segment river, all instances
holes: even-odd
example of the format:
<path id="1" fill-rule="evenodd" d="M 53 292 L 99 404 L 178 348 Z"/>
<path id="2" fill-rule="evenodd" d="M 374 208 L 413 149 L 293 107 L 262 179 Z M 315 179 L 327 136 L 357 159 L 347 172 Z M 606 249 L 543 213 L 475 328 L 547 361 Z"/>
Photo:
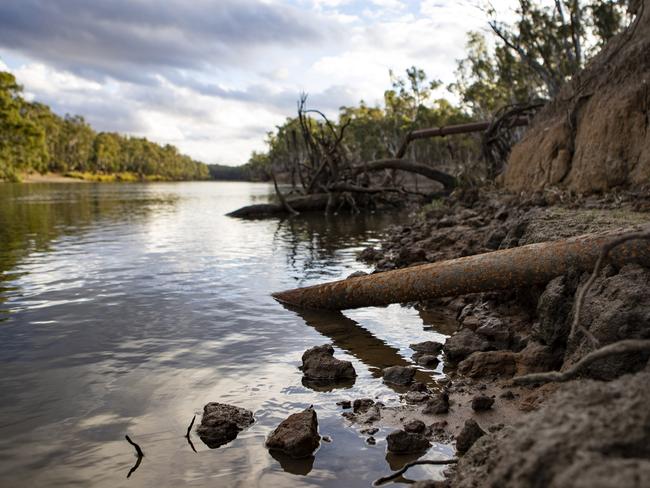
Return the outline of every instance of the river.
<path id="1" fill-rule="evenodd" d="M 271 292 L 343 277 L 368 267 L 354 259 L 358 251 L 380 239 L 387 226 L 404 218 L 402 214 L 323 216 L 247 221 L 225 217 L 226 213 L 248 203 L 266 202 L 273 193 L 269 184 L 196 182 L 148 184 L 0 184 L 0 486 L 94 486 L 99 487 L 234 486 L 366 486 L 405 461 L 387 458 L 383 431 L 373 447 L 342 416 L 336 401 L 364 397 L 378 398 L 388 404 L 399 402 L 398 393 L 381 382 L 381 367 L 409 363 L 411 342 L 445 339 L 437 325 L 408 307 L 371 308 L 339 314 L 313 313 L 299 315 L 282 307 L 269 296 Z M 318 414 L 320 433 L 332 439 L 322 443 L 313 460 L 291 462 L 271 456 L 264 447 L 264 439 L 283 418 L 313 404 Z M 184 436 L 191 419 L 211 400 L 252 409 L 257 422 L 228 445 L 212 451 L 193 435 L 194 452 Z M 301 383 L 300 358 L 305 348 L 333 342 L 338 358 L 351 360 L 358 374 L 355 385 L 318 392 Z M 142 446 L 146 457 L 127 480 L 127 475 L 136 461 L 133 448 L 123 439 L 126 433 Z M 436 467 L 419 467 L 408 471 L 413 479 L 440 475 Z M 448 446 L 436 444 L 429 454 L 454 452 Z"/>

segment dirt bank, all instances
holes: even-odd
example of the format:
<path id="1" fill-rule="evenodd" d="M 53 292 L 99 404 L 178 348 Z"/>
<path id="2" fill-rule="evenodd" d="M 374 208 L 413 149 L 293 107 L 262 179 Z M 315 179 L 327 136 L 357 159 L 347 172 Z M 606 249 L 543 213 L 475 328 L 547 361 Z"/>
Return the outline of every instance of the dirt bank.
<path id="1" fill-rule="evenodd" d="M 541 111 L 521 142 L 513 148 L 503 180 L 504 187 L 513 191 L 527 191 L 557 186 L 583 193 L 609 190 L 620 186 L 647 187 L 650 180 L 650 134 L 649 127 L 650 93 L 650 3 L 645 0 L 637 3 L 637 18 L 627 30 L 614 39 L 590 62 L 586 68 L 561 90 L 556 99 Z"/>

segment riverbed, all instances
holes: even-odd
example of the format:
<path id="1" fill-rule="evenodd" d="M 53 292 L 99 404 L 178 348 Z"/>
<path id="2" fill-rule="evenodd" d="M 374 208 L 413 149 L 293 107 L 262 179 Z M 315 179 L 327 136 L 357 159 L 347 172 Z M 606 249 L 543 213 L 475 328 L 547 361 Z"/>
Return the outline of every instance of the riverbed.
<path id="1" fill-rule="evenodd" d="M 195 182 L 148 184 L 0 184 L 0 486 L 247 486 L 364 486 L 410 459 L 387 457 L 383 432 L 376 434 L 377 445 L 368 445 L 362 435 L 342 417 L 337 401 L 365 397 L 378 399 L 389 405 L 399 403 L 399 393 L 381 383 L 381 368 L 397 364 L 410 364 L 410 343 L 444 339 L 445 327 L 407 307 L 370 308 L 346 313 L 294 313 L 272 300 L 271 292 L 345 277 L 356 271 L 370 270 L 355 257 L 364 247 L 378 243 L 390 224 L 404 222 L 404 214 L 331 215 L 248 221 L 227 218 L 224 214 L 246 204 L 267 202 L 273 195 L 272 185 L 250 183 Z M 320 434 L 329 437 L 310 460 L 297 462 L 274 458 L 264 447 L 264 439 L 282 419 L 311 405 L 317 410 Z M 256 423 L 228 445 L 212 451 L 193 434 L 194 451 L 184 436 L 194 414 L 199 422 L 203 405 L 214 400 L 252 409 Z M 352 361 L 358 375 L 354 385 L 316 391 L 304 385 L 298 367 L 305 348 L 332 342 L 338 358 Z M 126 479 L 136 460 L 133 448 L 123 439 L 127 433 L 146 453 L 139 467 Z M 440 468 L 420 467 L 408 471 L 412 479 L 440 477 Z M 436 444 L 426 456 L 443 456 L 454 452 L 448 445 Z M 420 372 L 420 379 L 431 382 L 442 375 L 441 365 L 437 371 Z"/>

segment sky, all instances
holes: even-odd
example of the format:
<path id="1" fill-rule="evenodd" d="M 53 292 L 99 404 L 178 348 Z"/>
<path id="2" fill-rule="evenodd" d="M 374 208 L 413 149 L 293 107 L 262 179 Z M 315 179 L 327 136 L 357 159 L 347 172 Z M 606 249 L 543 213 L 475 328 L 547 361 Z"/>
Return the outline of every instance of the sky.
<path id="1" fill-rule="evenodd" d="M 467 31 L 485 29 L 486 17 L 476 6 L 476 0 L 41 0 L 5 0 L 0 3 L 0 69 L 14 72 L 27 97 L 49 104 L 57 114 L 78 114 L 84 116 L 96 130 L 115 131 L 175 145 L 183 152 L 202 162 L 233 165 L 245 163 L 253 150 L 264 150 L 266 133 L 295 113 L 299 93 L 309 93 L 309 106 L 335 116 L 340 106 L 357 104 L 362 99 L 371 105 L 381 101 L 385 90 L 390 87 L 389 70 L 401 73 L 413 64 L 425 70 L 430 78 L 453 82 L 457 60 L 463 57 Z"/>

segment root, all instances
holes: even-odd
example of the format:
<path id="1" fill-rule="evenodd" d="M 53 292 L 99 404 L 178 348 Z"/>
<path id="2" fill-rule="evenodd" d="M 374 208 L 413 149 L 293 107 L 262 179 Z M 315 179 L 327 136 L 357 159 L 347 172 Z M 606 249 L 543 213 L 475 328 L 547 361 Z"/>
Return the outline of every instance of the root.
<path id="1" fill-rule="evenodd" d="M 579 331 L 584 335 L 595 350 L 585 356 L 572 367 L 564 372 L 555 371 L 525 375 L 512 379 L 513 383 L 519 385 L 554 382 L 563 382 L 575 378 L 587 366 L 601 359 L 615 355 L 637 352 L 650 352 L 650 340 L 623 340 L 598 348 L 600 344 L 594 335 L 579 322 L 588 291 L 590 290 L 601 271 L 604 264 L 609 254 L 613 249 L 626 242 L 633 240 L 650 240 L 650 231 L 642 231 L 623 235 L 604 245 L 588 281 L 580 290 L 577 295 L 574 315 L 569 338 L 574 338 Z"/>

